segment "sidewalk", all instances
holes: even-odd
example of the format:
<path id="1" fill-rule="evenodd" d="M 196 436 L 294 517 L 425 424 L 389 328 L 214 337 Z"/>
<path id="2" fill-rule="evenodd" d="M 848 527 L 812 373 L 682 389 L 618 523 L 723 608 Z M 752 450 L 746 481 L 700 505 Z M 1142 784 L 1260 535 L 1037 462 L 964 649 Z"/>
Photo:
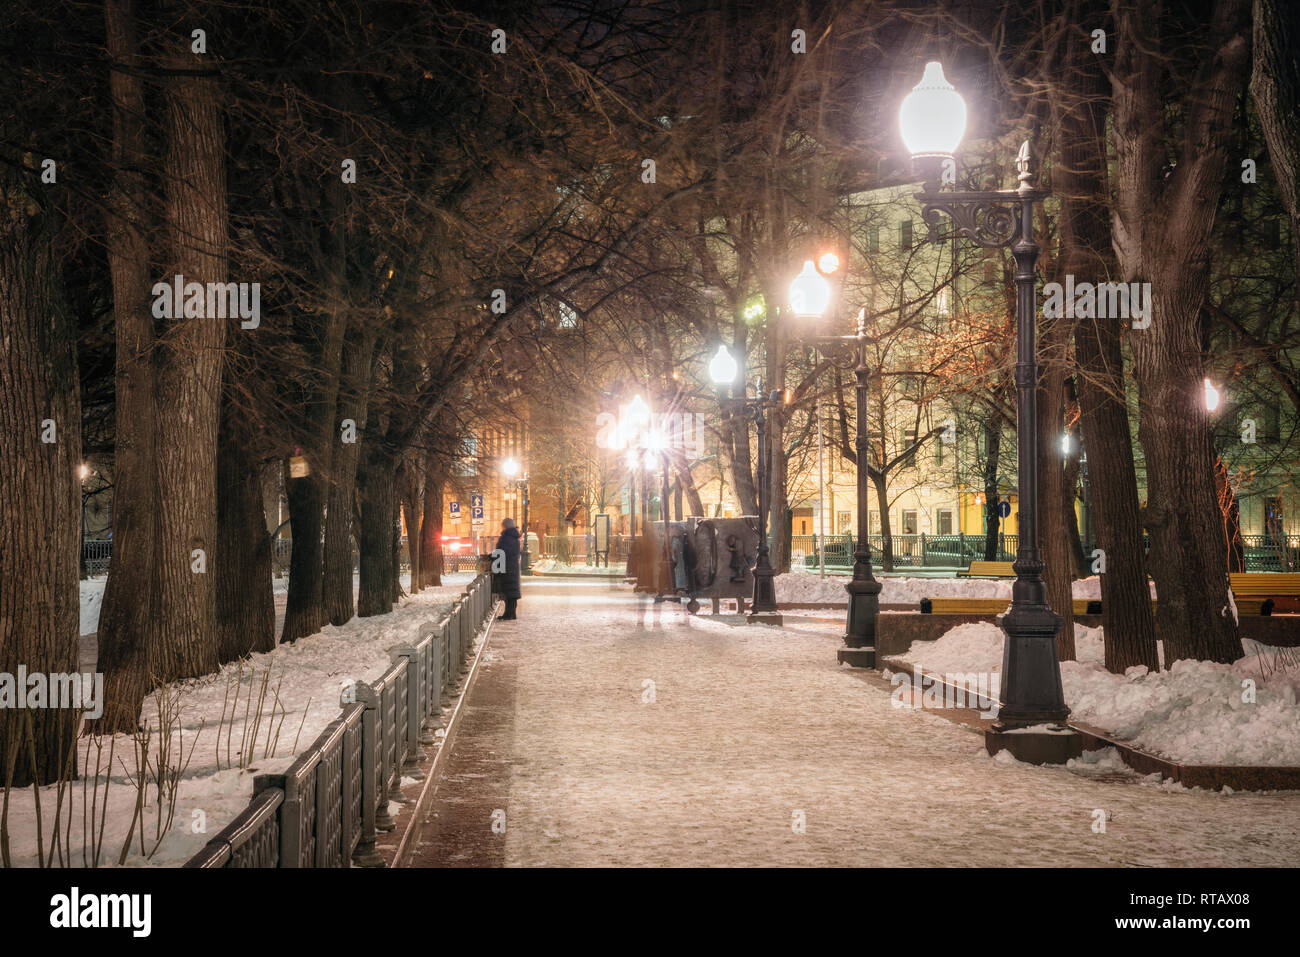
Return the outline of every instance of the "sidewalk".
<path id="1" fill-rule="evenodd" d="M 495 625 L 453 749 L 419 834 L 413 866 L 965 865 L 1291 866 L 1300 856 L 1300 792 L 1226 795 L 1154 785 L 1111 759 L 1074 769 L 1029 767 L 987 757 L 980 736 L 939 716 L 895 708 L 881 679 L 835 665 L 838 631 L 834 624 L 787 615 L 785 629 L 741 625 L 735 617 L 690 617 L 676 604 L 657 605 L 620 584 L 526 581 L 518 622 Z M 1098 808 L 1106 813 L 1106 833 L 1092 830 Z M 791 827 L 803 816 L 805 834 Z"/>

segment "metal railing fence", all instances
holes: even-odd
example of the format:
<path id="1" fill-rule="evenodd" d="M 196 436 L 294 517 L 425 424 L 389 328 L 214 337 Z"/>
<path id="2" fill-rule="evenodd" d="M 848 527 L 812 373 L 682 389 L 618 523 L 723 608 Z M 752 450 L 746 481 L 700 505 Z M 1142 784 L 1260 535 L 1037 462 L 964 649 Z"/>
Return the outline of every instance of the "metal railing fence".
<path id="1" fill-rule="evenodd" d="M 396 827 L 388 811 L 389 801 L 408 802 L 400 787 L 403 777 L 422 779 L 419 762 L 426 757 L 423 747 L 435 743 L 433 733 L 465 681 L 472 638 L 494 612 L 490 578 L 481 573 L 467 586 L 445 618 L 420 625 L 416 643 L 393 649 L 391 666 L 377 682 L 349 684 L 341 697 L 342 713 L 282 773 L 257 775 L 251 803 L 184 865 L 195 868 L 384 866 L 375 846 L 378 832 Z"/>

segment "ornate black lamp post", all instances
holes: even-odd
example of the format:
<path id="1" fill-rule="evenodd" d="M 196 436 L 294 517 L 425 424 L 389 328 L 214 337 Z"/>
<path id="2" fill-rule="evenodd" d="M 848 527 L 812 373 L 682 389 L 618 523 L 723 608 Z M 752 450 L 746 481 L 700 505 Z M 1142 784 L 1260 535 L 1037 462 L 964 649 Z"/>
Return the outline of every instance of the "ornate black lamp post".
<path id="1" fill-rule="evenodd" d="M 865 308 L 858 313 L 856 334 L 851 336 L 821 336 L 808 338 L 836 367 L 854 372 L 856 396 L 856 433 L 857 533 L 852 580 L 845 586 L 849 596 L 844 637 L 845 646 L 837 651 L 837 661 L 856 667 L 875 667 L 876 629 L 882 584 L 874 578 L 870 559 L 868 498 L 869 494 L 867 415 L 869 376 Z M 829 284 L 815 270 L 809 260 L 791 285 L 790 301 L 795 315 L 805 318 L 822 316 L 830 300 Z M 847 343 L 853 344 L 852 359 L 846 364 L 841 346 Z"/>
<path id="2" fill-rule="evenodd" d="M 1040 250 L 1033 233 L 1033 206 L 1050 194 L 1034 187 L 1028 141 L 1022 145 L 1017 160 L 1019 187 L 1012 190 L 980 191 L 942 190 L 943 183 L 955 183 L 954 152 L 965 130 L 966 108 L 961 96 L 946 80 L 939 62 L 930 62 L 921 81 L 905 99 L 899 112 L 902 135 L 924 180 L 924 189 L 918 195 L 931 240 L 937 239 L 941 216 L 948 215 L 958 234 L 986 248 L 1010 248 L 1016 263 L 1017 305 L 1017 417 L 1020 518 L 1012 604 L 1000 622 L 1005 633 L 999 721 L 985 736 L 989 753 L 1006 748 L 1023 761 L 1060 763 L 1082 752 L 1079 735 L 1062 727 L 1070 712 L 1064 701 L 1055 638 L 1063 620 L 1048 606 L 1037 537 L 1037 469 L 1038 457 L 1035 269 Z M 1039 727 L 1033 734 L 1018 730 Z"/>
<path id="3" fill-rule="evenodd" d="M 757 428 L 758 448 L 758 488 L 759 532 L 758 553 L 753 571 L 754 587 L 751 610 L 747 620 L 751 623 L 783 624 L 783 617 L 777 608 L 774 582 L 775 572 L 771 565 L 768 539 L 769 483 L 770 452 L 766 429 L 765 409 L 779 401 L 778 394 L 765 395 L 763 382 L 759 378 L 756 388 L 756 397 L 719 398 L 725 407 L 732 404 L 752 415 Z M 723 386 L 734 384 L 739 366 L 723 345 L 709 365 L 710 376 L 716 385 Z"/>

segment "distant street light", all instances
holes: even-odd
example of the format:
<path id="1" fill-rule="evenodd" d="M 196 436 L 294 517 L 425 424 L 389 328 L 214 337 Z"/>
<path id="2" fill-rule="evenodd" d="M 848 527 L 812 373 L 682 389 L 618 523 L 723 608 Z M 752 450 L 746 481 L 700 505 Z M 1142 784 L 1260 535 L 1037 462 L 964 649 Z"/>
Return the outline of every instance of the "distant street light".
<path id="1" fill-rule="evenodd" d="M 1204 379 L 1204 386 L 1205 404 L 1207 411 L 1213 412 L 1218 408 L 1221 399 L 1221 395 L 1218 389 L 1214 386 L 1209 378 Z"/>
<path id="2" fill-rule="evenodd" d="M 759 536 L 758 553 L 753 571 L 754 587 L 751 611 L 747 621 L 754 623 L 781 624 L 783 620 L 777 608 L 774 583 L 775 572 L 771 565 L 768 541 L 768 491 L 769 453 L 764 413 L 765 406 L 778 402 L 778 392 L 766 396 L 761 378 L 757 386 L 757 397 L 753 399 L 745 397 L 728 398 L 720 393 L 719 400 L 725 409 L 728 404 L 736 405 L 753 414 L 758 436 L 758 480 Z M 723 346 L 710 364 L 710 375 L 715 385 L 720 387 L 733 385 L 738 369 L 734 360 Z M 805 267 L 811 270 L 812 264 L 810 260 Z M 826 283 L 820 276 L 815 276 L 820 282 Z"/>
<path id="3" fill-rule="evenodd" d="M 523 499 L 523 508 L 522 519 L 523 525 L 522 534 L 523 542 L 521 554 L 521 575 L 532 575 L 531 569 L 528 538 L 529 485 L 527 472 L 523 471 L 519 478 L 522 468 L 519 462 L 511 456 L 502 464 L 502 472 L 509 478 L 516 489 L 522 493 Z"/>
<path id="4" fill-rule="evenodd" d="M 856 667 L 875 667 L 875 645 L 881 583 L 874 578 L 870 559 L 868 466 L 869 448 L 867 412 L 869 381 L 866 326 L 866 308 L 858 312 L 855 335 L 808 337 L 835 366 L 855 373 L 856 407 L 856 436 L 855 441 L 857 508 L 857 532 L 852 579 L 845 587 L 848 594 L 844 639 L 845 647 L 838 650 L 837 661 Z M 847 365 L 837 349 L 847 342 L 853 344 L 852 363 Z M 791 283 L 791 302 L 795 302 L 797 285 L 804 281 L 805 270 Z M 822 310 L 810 314 L 798 313 L 803 318 L 818 318 L 829 304 L 828 294 L 822 301 Z"/>

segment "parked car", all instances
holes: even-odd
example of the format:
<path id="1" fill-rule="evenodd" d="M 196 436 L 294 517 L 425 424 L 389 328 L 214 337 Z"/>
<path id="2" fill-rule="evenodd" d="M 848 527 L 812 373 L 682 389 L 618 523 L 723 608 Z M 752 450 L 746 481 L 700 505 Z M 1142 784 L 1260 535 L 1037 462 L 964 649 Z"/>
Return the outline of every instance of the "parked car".
<path id="1" fill-rule="evenodd" d="M 471 538 L 444 534 L 442 537 L 442 545 L 444 554 L 449 555 L 461 555 L 474 550 L 475 545 Z"/>

